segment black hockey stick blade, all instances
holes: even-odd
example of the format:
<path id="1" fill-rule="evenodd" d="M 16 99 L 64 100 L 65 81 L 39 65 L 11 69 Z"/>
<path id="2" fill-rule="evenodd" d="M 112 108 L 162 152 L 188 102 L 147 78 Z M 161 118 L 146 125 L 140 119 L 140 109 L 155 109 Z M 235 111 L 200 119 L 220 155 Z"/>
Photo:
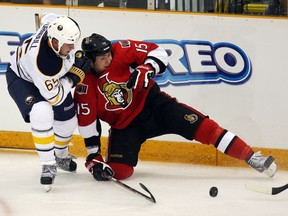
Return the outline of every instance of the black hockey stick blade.
<path id="1" fill-rule="evenodd" d="M 144 184 L 140 183 L 138 184 L 149 194 L 151 199 L 149 199 L 151 202 L 156 203 L 156 200 L 154 196 L 153 195 Z"/>
<path id="2" fill-rule="evenodd" d="M 268 186 L 255 183 L 246 183 L 245 187 L 249 190 L 257 192 L 271 195 L 275 195 L 280 193 L 288 188 L 288 184 L 282 185 L 284 186 L 274 187 L 270 187 Z"/>
<path id="3" fill-rule="evenodd" d="M 112 181 L 125 188 L 134 193 L 143 197 L 153 203 L 156 203 L 156 200 L 152 194 L 147 188 L 146 186 L 145 186 L 141 183 L 139 183 L 140 185 L 150 196 L 148 196 L 145 194 L 129 186 L 118 180 L 114 178 L 111 178 Z"/>

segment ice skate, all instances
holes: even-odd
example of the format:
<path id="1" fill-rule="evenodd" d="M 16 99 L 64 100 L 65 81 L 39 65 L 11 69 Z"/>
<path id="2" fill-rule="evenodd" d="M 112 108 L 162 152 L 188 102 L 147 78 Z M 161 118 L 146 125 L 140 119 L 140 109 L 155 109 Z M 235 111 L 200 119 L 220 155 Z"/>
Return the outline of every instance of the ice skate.
<path id="1" fill-rule="evenodd" d="M 40 180 L 40 183 L 45 186 L 44 187 L 46 191 L 47 192 L 48 192 L 52 189 L 52 185 L 54 181 L 56 174 L 57 174 L 57 170 L 56 165 L 43 165 L 42 168 L 42 172 Z"/>
<path id="2" fill-rule="evenodd" d="M 76 157 L 72 155 L 68 155 L 68 157 L 64 158 L 60 158 L 56 156 L 56 162 L 58 167 L 63 170 L 71 172 L 75 172 L 77 168 L 77 163 L 72 160 L 77 158 Z"/>
<path id="3" fill-rule="evenodd" d="M 275 158 L 271 156 L 265 157 L 261 155 L 261 152 L 256 152 L 248 159 L 246 161 L 251 167 L 255 169 L 259 172 L 264 172 L 267 176 L 272 177 L 274 176 L 278 169 L 276 164 L 274 162 Z"/>

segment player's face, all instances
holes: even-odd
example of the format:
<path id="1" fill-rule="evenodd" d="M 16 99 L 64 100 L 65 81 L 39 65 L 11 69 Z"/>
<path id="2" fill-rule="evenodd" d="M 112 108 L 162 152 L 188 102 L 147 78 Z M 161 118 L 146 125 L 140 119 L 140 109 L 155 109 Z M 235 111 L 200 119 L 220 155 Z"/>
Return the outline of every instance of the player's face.
<path id="1" fill-rule="evenodd" d="M 68 44 L 64 43 L 60 49 L 59 54 L 59 55 L 63 56 L 67 56 L 70 52 L 72 50 L 76 47 L 75 46 L 74 44 Z M 58 51 L 59 49 L 59 44 L 58 39 L 57 41 L 54 37 L 52 40 L 52 45 L 54 49 Z"/>
<path id="2" fill-rule="evenodd" d="M 112 61 L 112 54 L 113 53 L 109 52 L 103 55 L 97 56 L 93 66 L 94 66 L 94 68 L 97 73 L 101 73 L 106 70 L 111 63 Z"/>
<path id="3" fill-rule="evenodd" d="M 68 44 L 64 43 L 61 48 L 59 54 L 63 56 L 67 56 L 71 51 L 72 50 L 75 48 L 74 44 Z"/>

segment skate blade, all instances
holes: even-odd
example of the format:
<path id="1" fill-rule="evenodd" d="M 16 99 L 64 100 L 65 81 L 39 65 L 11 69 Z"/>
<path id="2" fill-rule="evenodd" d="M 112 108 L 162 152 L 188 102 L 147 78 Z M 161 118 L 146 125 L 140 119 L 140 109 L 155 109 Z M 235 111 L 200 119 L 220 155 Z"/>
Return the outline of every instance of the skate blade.
<path id="1" fill-rule="evenodd" d="M 52 185 L 44 185 L 45 191 L 48 192 L 52 189 Z"/>

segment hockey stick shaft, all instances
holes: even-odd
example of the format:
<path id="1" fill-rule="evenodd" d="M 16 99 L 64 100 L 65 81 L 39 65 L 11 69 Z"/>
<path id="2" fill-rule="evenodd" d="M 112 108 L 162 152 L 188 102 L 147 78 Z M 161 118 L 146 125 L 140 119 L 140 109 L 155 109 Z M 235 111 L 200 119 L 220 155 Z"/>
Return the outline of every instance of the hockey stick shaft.
<path id="1" fill-rule="evenodd" d="M 137 190 L 129 186 L 118 180 L 114 178 L 111 178 L 111 180 L 119 185 L 124 188 L 127 189 L 132 192 L 143 197 L 151 202 L 156 203 L 156 201 L 154 197 L 150 191 L 148 190 L 146 186 L 145 186 L 141 183 L 139 183 L 142 188 L 148 193 L 149 193 L 150 196 L 148 196 Z"/>
<path id="2" fill-rule="evenodd" d="M 252 191 L 253 191 L 257 192 L 271 195 L 275 195 L 280 193 L 285 190 L 288 189 L 288 184 L 282 185 L 284 186 L 276 187 L 271 187 L 263 185 L 262 185 L 255 183 L 248 183 L 244 186 L 248 189 Z"/>
<path id="3" fill-rule="evenodd" d="M 40 26 L 40 23 L 39 14 L 37 13 L 34 14 L 35 21 L 35 25 L 36 31 L 38 30 Z"/>

